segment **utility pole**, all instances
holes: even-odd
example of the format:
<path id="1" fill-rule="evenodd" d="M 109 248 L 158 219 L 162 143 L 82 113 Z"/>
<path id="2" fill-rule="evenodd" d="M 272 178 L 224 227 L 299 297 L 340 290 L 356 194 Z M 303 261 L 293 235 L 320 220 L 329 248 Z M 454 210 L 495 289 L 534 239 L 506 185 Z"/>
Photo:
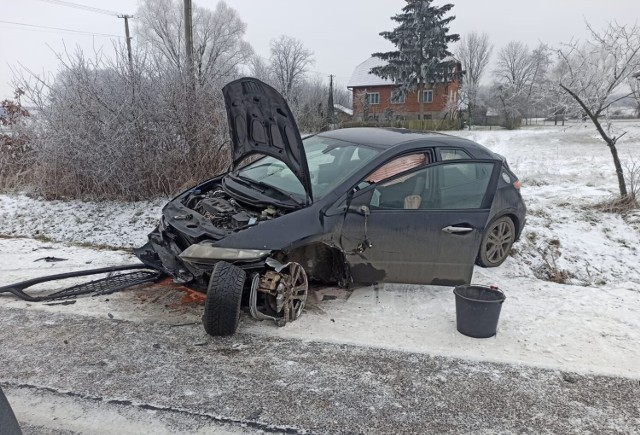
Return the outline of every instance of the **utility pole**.
<path id="1" fill-rule="evenodd" d="M 191 0 L 184 0 L 184 18 L 185 38 L 185 42 L 187 70 L 191 75 L 193 72 L 193 42 L 192 19 L 192 4 Z"/>
<path id="2" fill-rule="evenodd" d="M 129 66 L 131 71 L 133 71 L 132 51 L 131 46 L 131 39 L 129 27 L 129 23 L 128 19 L 134 17 L 130 15 L 118 15 L 118 18 L 120 18 L 124 19 L 126 40 L 128 55 Z"/>
<path id="3" fill-rule="evenodd" d="M 130 107 L 132 119 L 133 119 L 140 142 L 142 142 L 141 138 L 139 125 L 137 116 L 136 111 L 136 94 L 133 62 L 132 55 L 132 51 L 131 42 L 132 38 L 130 35 L 129 23 L 129 19 L 134 17 L 131 15 L 124 14 L 122 15 L 118 15 L 118 18 L 124 19 L 126 41 L 128 58 L 129 72 L 129 78 L 131 89 L 131 103 Z"/>
<path id="4" fill-rule="evenodd" d="M 118 18 L 124 19 L 128 59 L 129 69 L 129 78 L 131 86 L 131 104 L 132 116 L 135 121 L 137 126 L 137 120 L 135 112 L 135 104 L 136 98 L 134 74 L 132 55 L 131 40 L 130 32 L 129 27 L 129 18 L 133 18 L 133 16 L 124 14 L 122 15 L 118 15 Z"/>
<path id="5" fill-rule="evenodd" d="M 196 130 L 197 127 L 193 121 L 192 113 L 195 109 L 195 99 L 196 89 L 194 65 L 193 52 L 192 8 L 192 4 L 191 0 L 184 0 L 184 17 L 185 39 L 186 61 L 186 97 L 187 107 L 186 111 L 187 121 L 187 142 L 191 152 L 195 152 L 195 144 L 197 135 Z"/>

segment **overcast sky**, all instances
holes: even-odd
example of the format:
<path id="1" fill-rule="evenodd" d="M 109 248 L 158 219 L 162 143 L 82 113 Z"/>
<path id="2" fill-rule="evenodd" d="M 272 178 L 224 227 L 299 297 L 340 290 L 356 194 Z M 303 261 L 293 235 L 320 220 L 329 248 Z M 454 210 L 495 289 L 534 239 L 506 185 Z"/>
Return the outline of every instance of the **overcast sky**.
<path id="1" fill-rule="evenodd" d="M 227 4 L 236 9 L 247 26 L 246 40 L 253 46 L 258 55 L 269 57 L 269 40 L 282 34 L 286 34 L 302 40 L 306 47 L 314 52 L 316 61 L 310 73 L 324 77 L 334 74 L 342 85 L 346 84 L 355 66 L 368 58 L 372 52 L 386 50 L 391 48 L 378 32 L 392 29 L 394 24 L 390 19 L 405 4 L 404 0 L 329 0 L 317 1 L 295 0 L 226 0 Z M 79 46 L 86 50 L 103 47 L 106 53 L 112 52 L 112 42 L 116 37 L 103 35 L 124 35 L 123 20 L 116 17 L 62 6 L 46 0 L 0 0 L 0 99 L 12 96 L 10 66 L 16 67 L 19 63 L 37 73 L 55 73 L 57 68 L 56 53 Z M 463 35 L 471 31 L 488 32 L 496 50 L 511 40 L 520 40 L 533 47 L 541 41 L 553 45 L 586 36 L 585 19 L 599 29 L 609 21 L 617 20 L 619 24 L 635 24 L 640 12 L 639 0 L 539 0 L 532 2 L 509 0 L 456 0 L 452 12 L 456 17 L 452 24 L 452 31 Z M 68 0 L 74 3 L 135 15 L 138 0 Z M 68 29 L 87 33 L 73 33 L 7 23 L 8 22 Z M 217 0 L 193 0 L 199 6 L 213 9 Z"/>

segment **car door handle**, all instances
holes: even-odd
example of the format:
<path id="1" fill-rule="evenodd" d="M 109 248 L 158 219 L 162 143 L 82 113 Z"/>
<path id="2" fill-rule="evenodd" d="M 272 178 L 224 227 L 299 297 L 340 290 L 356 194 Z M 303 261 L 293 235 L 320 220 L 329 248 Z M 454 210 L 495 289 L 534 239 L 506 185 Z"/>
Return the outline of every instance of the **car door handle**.
<path id="1" fill-rule="evenodd" d="M 467 233 L 473 231 L 473 228 L 465 227 L 461 227 L 449 226 L 444 228 L 441 230 L 447 233 L 454 234 Z"/>

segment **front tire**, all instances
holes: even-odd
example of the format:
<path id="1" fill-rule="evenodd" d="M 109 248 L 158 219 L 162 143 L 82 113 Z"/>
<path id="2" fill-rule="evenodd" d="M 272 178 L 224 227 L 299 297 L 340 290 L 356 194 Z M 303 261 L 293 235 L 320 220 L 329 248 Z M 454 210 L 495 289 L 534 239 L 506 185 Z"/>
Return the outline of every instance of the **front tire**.
<path id="1" fill-rule="evenodd" d="M 241 303 L 246 275 L 245 271 L 238 267 L 226 262 L 218 262 L 214 268 L 209 282 L 202 321 L 205 331 L 212 336 L 220 336 L 231 335 L 236 332 L 239 320 Z"/>
<path id="2" fill-rule="evenodd" d="M 495 220 L 487 226 L 483 234 L 479 252 L 476 260 L 476 264 L 483 267 L 496 267 L 502 264 L 508 256 L 515 239 L 515 226 L 512 220 L 508 217 L 504 216 Z"/>

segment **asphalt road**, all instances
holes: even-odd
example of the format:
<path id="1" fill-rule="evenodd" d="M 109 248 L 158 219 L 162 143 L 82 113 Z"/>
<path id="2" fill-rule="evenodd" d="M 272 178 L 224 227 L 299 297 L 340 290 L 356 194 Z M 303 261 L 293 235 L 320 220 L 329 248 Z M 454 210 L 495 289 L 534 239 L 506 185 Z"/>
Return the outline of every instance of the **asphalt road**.
<path id="1" fill-rule="evenodd" d="M 60 313 L 0 306 L 0 381 L 27 433 L 50 434 L 95 433 L 243 433 L 247 432 L 330 433 L 628 433 L 640 431 L 640 380 L 586 375 L 523 366 L 472 361 L 366 347 L 274 338 L 241 333 L 229 338 L 210 338 L 197 323 L 179 326 L 72 314 L 73 310 Z"/>

